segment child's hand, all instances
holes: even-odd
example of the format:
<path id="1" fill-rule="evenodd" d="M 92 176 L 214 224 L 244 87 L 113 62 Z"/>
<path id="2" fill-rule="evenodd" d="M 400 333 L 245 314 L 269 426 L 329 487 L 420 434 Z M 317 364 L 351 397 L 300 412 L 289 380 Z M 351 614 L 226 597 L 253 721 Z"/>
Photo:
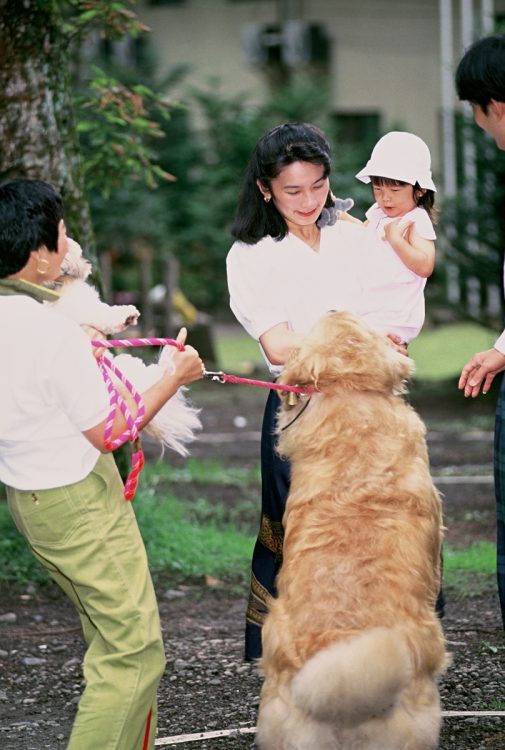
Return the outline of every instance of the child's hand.
<path id="1" fill-rule="evenodd" d="M 406 342 L 401 339 L 398 335 L 392 333 L 388 333 L 386 337 L 391 346 L 399 353 L 409 357 L 407 346 Z"/>
<path id="2" fill-rule="evenodd" d="M 384 239 L 394 246 L 394 245 L 402 240 L 402 239 L 411 244 L 411 238 L 410 236 L 414 226 L 414 222 L 400 218 L 397 219 L 386 224 L 384 230 Z"/>
<path id="3" fill-rule="evenodd" d="M 196 349 L 191 346 L 185 345 L 187 336 L 187 330 L 184 326 L 179 332 L 176 339 L 177 342 L 184 345 L 184 349 L 175 351 L 172 362 L 175 370 L 174 376 L 180 381 L 181 385 L 188 384 L 202 378 L 205 371 L 204 365 Z"/>

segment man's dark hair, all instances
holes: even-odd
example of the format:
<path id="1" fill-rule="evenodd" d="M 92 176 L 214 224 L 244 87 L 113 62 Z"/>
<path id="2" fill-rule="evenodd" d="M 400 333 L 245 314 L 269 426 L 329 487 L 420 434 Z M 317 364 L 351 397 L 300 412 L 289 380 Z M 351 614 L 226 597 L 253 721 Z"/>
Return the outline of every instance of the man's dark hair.
<path id="1" fill-rule="evenodd" d="M 0 184 L 0 278 L 4 278 L 20 271 L 29 260 L 30 252 L 44 246 L 50 251 L 56 251 L 58 243 L 58 227 L 63 215 L 63 205 L 60 195 L 49 183 L 32 179 L 16 179 Z"/>
<path id="2" fill-rule="evenodd" d="M 465 53 L 458 65 L 455 78 L 456 88 L 459 99 L 478 104 L 485 114 L 491 100 L 505 102 L 505 35 L 493 35 L 479 40 L 472 45 Z"/>
<path id="3" fill-rule="evenodd" d="M 254 244 L 264 237 L 269 235 L 279 240 L 284 238 L 288 232 L 286 221 L 277 210 L 273 201 L 265 202 L 257 186 L 257 180 L 269 191 L 271 187 L 271 183 L 285 167 L 299 161 L 323 166 L 322 178 L 328 177 L 331 170 L 331 154 L 330 147 L 322 131 L 314 125 L 303 123 L 285 123 L 274 128 L 265 134 L 258 142 L 247 166 L 239 199 L 237 211 L 231 230 L 234 238 L 248 244 Z M 329 193 L 325 206 L 332 206 L 333 202 Z"/>

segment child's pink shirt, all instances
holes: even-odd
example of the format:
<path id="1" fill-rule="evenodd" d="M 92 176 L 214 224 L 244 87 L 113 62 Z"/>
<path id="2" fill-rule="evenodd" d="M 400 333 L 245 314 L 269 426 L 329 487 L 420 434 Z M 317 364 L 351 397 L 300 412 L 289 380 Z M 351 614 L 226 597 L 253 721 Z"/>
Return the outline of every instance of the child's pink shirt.
<path id="1" fill-rule="evenodd" d="M 387 223 L 396 220 L 387 216 L 378 205 L 374 204 L 366 213 L 368 224 L 365 228 L 365 233 L 367 248 L 367 262 L 364 271 L 367 281 L 363 284 L 367 291 L 364 300 L 364 308 L 360 313 L 370 326 L 385 333 L 394 333 L 407 343 L 414 339 L 422 328 L 425 316 L 424 290 L 426 283 L 426 278 L 418 276 L 406 266 L 384 237 L 384 228 Z M 436 235 L 431 221 L 425 209 L 417 207 L 402 217 L 402 220 L 415 222 L 415 230 L 423 239 L 436 240 Z"/>

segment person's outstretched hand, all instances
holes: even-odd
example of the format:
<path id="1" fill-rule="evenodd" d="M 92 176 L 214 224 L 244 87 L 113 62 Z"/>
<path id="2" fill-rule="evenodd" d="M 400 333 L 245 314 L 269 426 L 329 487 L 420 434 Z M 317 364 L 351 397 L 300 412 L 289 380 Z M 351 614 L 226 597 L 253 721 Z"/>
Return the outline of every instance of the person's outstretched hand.
<path id="1" fill-rule="evenodd" d="M 496 348 L 491 349 L 481 352 L 475 354 L 464 367 L 459 378 L 458 387 L 460 390 L 464 390 L 465 397 L 470 397 L 475 398 L 481 391 L 485 395 L 489 390 L 495 375 L 505 370 L 505 355 L 501 354 Z"/>

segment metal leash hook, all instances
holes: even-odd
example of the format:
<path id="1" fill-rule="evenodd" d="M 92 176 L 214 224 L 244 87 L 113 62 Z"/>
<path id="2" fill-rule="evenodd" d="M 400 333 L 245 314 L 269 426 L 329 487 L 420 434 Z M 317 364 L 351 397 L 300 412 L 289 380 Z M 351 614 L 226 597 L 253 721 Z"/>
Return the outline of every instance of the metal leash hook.
<path id="1" fill-rule="evenodd" d="M 224 384 L 226 382 L 225 373 L 222 371 L 209 371 L 204 368 L 203 377 L 211 380 L 217 382 Z"/>

